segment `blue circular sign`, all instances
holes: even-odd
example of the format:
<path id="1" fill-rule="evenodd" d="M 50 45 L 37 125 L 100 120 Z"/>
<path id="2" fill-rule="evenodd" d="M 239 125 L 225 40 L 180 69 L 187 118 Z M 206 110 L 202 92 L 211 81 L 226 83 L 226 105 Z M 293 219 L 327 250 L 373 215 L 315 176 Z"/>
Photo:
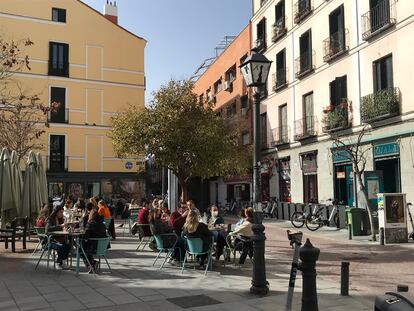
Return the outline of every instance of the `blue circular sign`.
<path id="1" fill-rule="evenodd" d="M 129 170 L 132 169 L 133 165 L 133 163 L 131 162 L 126 162 L 125 164 L 125 168 Z"/>

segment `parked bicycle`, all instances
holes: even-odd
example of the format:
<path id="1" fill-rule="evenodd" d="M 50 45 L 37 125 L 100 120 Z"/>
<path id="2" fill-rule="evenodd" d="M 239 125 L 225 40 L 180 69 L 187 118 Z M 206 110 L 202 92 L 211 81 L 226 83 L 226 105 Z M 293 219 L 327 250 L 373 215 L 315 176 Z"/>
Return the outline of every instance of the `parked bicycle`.
<path id="1" fill-rule="evenodd" d="M 315 205 L 311 213 L 304 211 L 297 211 L 293 213 L 290 220 L 292 224 L 295 228 L 301 228 L 304 224 L 309 230 L 314 231 L 318 230 L 321 226 L 328 226 L 332 223 L 334 223 L 338 229 L 339 227 L 339 211 L 338 206 L 340 202 L 336 200 L 328 199 L 327 202 L 331 202 L 332 207 L 332 211 L 329 215 L 329 218 L 324 217 L 322 212 L 327 206 Z M 309 204 L 310 209 L 312 210 L 312 204 Z"/>
<path id="2" fill-rule="evenodd" d="M 263 205 L 264 207 L 262 212 L 264 217 L 275 218 L 277 218 L 277 209 L 278 201 L 277 197 L 270 197 L 269 201 L 265 202 L 262 203 L 262 207 Z"/>

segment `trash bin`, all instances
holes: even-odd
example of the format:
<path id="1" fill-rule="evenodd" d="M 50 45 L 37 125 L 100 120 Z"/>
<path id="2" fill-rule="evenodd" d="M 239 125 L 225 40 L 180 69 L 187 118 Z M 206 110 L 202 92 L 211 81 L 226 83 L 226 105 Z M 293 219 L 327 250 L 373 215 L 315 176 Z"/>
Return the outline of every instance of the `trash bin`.
<path id="1" fill-rule="evenodd" d="M 362 235 L 361 226 L 362 218 L 362 214 L 361 209 L 357 208 L 350 208 L 345 210 L 347 222 L 349 224 L 351 224 L 352 235 L 355 236 L 360 236 Z"/>
<path id="2" fill-rule="evenodd" d="M 364 209 L 361 209 L 361 218 L 362 224 L 361 235 L 367 235 L 371 234 L 369 218 L 368 213 L 368 211 Z"/>
<path id="3" fill-rule="evenodd" d="M 375 311 L 410 311 L 414 310 L 414 304 L 405 296 L 399 293 L 385 293 L 387 294 L 381 296 L 377 296 L 375 299 Z"/>

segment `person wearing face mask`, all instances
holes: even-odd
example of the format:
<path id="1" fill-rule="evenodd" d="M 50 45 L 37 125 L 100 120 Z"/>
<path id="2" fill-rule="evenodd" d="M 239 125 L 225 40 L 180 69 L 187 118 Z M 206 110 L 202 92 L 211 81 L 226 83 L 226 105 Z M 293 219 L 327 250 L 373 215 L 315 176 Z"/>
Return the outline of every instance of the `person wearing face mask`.
<path id="1" fill-rule="evenodd" d="M 219 215 L 218 207 L 214 205 L 212 205 L 210 209 L 210 214 L 207 223 L 210 228 L 212 227 L 216 227 L 218 225 L 224 224 L 224 219 L 220 216 Z"/>

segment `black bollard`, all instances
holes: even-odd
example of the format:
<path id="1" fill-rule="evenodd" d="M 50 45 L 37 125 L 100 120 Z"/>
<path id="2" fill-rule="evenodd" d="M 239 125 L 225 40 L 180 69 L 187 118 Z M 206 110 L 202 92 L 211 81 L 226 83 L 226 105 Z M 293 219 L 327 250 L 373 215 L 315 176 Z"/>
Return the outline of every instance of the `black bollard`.
<path id="1" fill-rule="evenodd" d="M 319 257 L 320 252 L 319 248 L 314 248 L 309 239 L 307 239 L 305 244 L 300 250 L 299 256 L 302 262 L 299 266 L 303 276 L 302 305 L 301 311 L 318 311 L 317 289 L 316 286 L 316 268 L 315 270 L 316 262 Z"/>
<path id="2" fill-rule="evenodd" d="M 380 228 L 379 231 L 380 245 L 384 245 L 385 244 L 384 237 L 384 228 Z"/>
<path id="3" fill-rule="evenodd" d="M 341 265 L 341 296 L 348 296 L 349 294 L 349 267 L 350 263 L 348 262 L 342 262 Z"/>
<path id="4" fill-rule="evenodd" d="M 349 233 L 348 239 L 351 240 L 352 240 L 352 225 L 350 224 L 348 224 L 348 235 Z"/>
<path id="5" fill-rule="evenodd" d="M 265 242 L 266 238 L 264 232 L 265 227 L 260 223 L 260 219 L 257 218 L 258 215 L 255 215 L 256 222 L 252 225 L 252 231 L 254 232 L 254 236 L 251 238 L 253 242 L 253 264 L 252 285 L 250 289 L 250 293 L 257 295 L 264 295 L 268 294 L 269 290 L 268 283 L 266 279 L 265 260 L 264 256 L 265 248 Z"/>

